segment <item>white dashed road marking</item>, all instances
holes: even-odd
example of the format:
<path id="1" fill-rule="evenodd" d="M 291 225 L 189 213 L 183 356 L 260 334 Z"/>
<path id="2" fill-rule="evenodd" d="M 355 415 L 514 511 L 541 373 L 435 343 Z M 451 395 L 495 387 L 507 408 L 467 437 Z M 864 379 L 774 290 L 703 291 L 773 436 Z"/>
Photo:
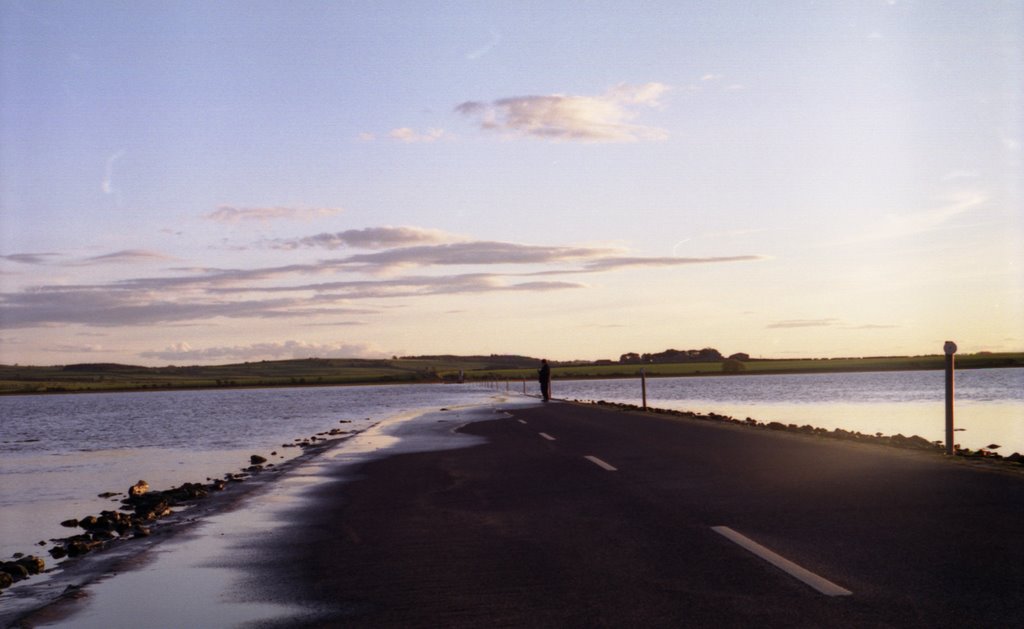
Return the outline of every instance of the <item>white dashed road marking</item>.
<path id="1" fill-rule="evenodd" d="M 588 455 L 583 457 L 584 458 L 607 471 L 618 471 L 615 467 L 595 456 Z"/>
<path id="2" fill-rule="evenodd" d="M 517 420 L 520 424 L 526 425 L 528 423 L 524 420 L 521 419 Z"/>
<path id="3" fill-rule="evenodd" d="M 545 439 L 551 441 L 556 441 L 555 437 L 552 436 L 544 432 L 540 432 L 539 435 Z"/>
<path id="4" fill-rule="evenodd" d="M 845 589 L 779 555 L 728 527 L 722 526 L 714 526 L 714 531 L 808 585 L 819 592 L 827 596 L 847 596 L 853 593 Z"/>

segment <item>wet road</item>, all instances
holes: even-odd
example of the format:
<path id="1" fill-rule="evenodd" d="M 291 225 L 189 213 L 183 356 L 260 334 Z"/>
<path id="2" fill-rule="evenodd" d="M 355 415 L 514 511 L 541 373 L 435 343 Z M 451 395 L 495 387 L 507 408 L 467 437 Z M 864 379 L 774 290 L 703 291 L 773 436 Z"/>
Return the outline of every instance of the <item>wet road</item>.
<path id="1" fill-rule="evenodd" d="M 462 431 L 487 437 L 488 444 L 450 451 L 401 455 L 367 464 L 357 482 L 325 484 L 294 521 L 286 539 L 277 540 L 256 581 L 273 574 L 275 596 L 316 609 L 305 619 L 291 618 L 287 626 L 560 627 L 570 626 L 719 627 L 944 627 L 1014 625 L 1024 616 L 1024 476 L 978 470 L 936 456 L 748 428 L 554 403 L 513 411 L 513 416 L 469 425 Z"/>

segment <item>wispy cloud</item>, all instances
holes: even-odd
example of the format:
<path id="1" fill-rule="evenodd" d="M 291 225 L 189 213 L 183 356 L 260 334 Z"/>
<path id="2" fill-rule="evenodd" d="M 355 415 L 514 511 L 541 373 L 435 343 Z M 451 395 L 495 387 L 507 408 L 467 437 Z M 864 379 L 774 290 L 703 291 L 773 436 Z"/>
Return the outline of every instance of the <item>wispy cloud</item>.
<path id="1" fill-rule="evenodd" d="M 0 324 L 9 329 L 44 326 L 54 324 L 79 324 L 98 327 L 132 326 L 186 322 L 219 318 L 255 318 L 262 319 L 332 315 L 369 314 L 377 311 L 313 302 L 297 298 L 258 300 L 231 300 L 191 294 L 167 296 L 147 291 L 119 290 L 115 284 L 103 288 L 51 287 L 47 289 L 0 295 Z"/>
<path id="2" fill-rule="evenodd" d="M 333 250 L 345 247 L 368 249 L 385 249 L 416 244 L 439 243 L 461 239 L 440 230 L 406 226 L 394 227 L 386 226 L 349 230 L 333 233 L 323 233 L 301 238 L 275 240 L 271 242 L 271 248 L 290 250 L 301 248 L 324 248 Z"/>
<path id="3" fill-rule="evenodd" d="M 224 319 L 295 319 L 312 324 L 327 318 L 380 313 L 379 306 L 356 308 L 352 305 L 360 300 L 411 299 L 432 296 L 521 292 L 540 293 L 588 288 L 584 283 L 539 278 L 543 276 L 609 272 L 645 266 L 666 267 L 759 260 L 759 256 L 728 256 L 697 258 L 628 256 L 619 248 L 538 245 L 493 241 L 465 241 L 399 246 L 394 245 L 454 238 L 444 231 L 407 227 L 377 227 L 316 236 L 296 241 L 289 246 L 357 247 L 381 250 L 306 263 L 240 269 L 186 268 L 171 270 L 177 274 L 138 277 L 93 284 L 42 285 L 16 292 L 0 293 L 0 325 L 9 329 L 78 324 L 95 327 L 183 324 Z M 140 260 L 165 259 L 159 254 L 142 250 L 128 250 L 94 257 L 90 263 L 134 263 Z M 381 278 L 376 276 L 409 268 L 422 269 L 420 274 Z M 431 269 L 466 267 L 466 273 L 430 274 Z M 309 277 L 330 276 L 331 281 L 311 282 Z M 481 268 L 501 270 L 481 272 Z"/>
<path id="4" fill-rule="evenodd" d="M 23 264 L 39 265 L 48 263 L 51 259 L 59 256 L 59 254 L 53 253 L 24 253 L 18 254 L 0 255 L 0 259 Z"/>
<path id="5" fill-rule="evenodd" d="M 854 324 L 846 323 L 837 318 L 819 318 L 817 319 L 795 319 L 778 321 L 769 324 L 765 327 L 772 329 L 803 328 L 830 327 L 834 327 L 846 330 L 874 330 L 893 329 L 901 326 L 890 324 Z"/>
<path id="6" fill-rule="evenodd" d="M 489 102 L 467 101 L 457 106 L 454 111 L 479 120 L 481 129 L 514 135 L 555 140 L 594 142 L 626 142 L 662 140 L 669 136 L 663 129 L 633 124 L 637 107 L 657 107 L 661 105 L 659 98 L 670 88 L 662 83 L 648 83 L 637 86 L 622 84 L 598 96 L 580 96 L 559 94 L 539 96 L 516 96 Z"/>
<path id="7" fill-rule="evenodd" d="M 490 38 L 488 42 L 479 48 L 472 51 L 465 56 L 467 60 L 475 61 L 483 57 L 492 51 L 501 41 L 501 34 L 492 28 L 490 31 Z"/>
<path id="8" fill-rule="evenodd" d="M 542 264 L 593 259 L 616 254 L 617 250 L 601 248 L 555 246 L 541 246 L 492 241 L 473 241 L 456 243 L 398 248 L 367 254 L 359 254 L 337 261 L 341 265 L 358 267 L 369 272 L 387 271 L 402 267 L 417 266 L 489 265 L 507 264 L 511 265 Z"/>
<path id="9" fill-rule="evenodd" d="M 305 318 L 311 320 L 327 316 L 347 316 L 377 314 L 380 310 L 351 307 L 353 300 L 420 297 L 436 295 L 478 294 L 517 291 L 538 292 L 582 288 L 582 284 L 560 281 L 539 281 L 519 282 L 499 275 L 483 274 L 464 274 L 448 276 L 410 277 L 388 280 L 353 281 L 294 286 L 262 286 L 253 284 L 233 286 L 211 286 L 173 293 L 167 290 L 168 278 L 141 279 L 99 286 L 53 287 L 0 295 L 0 324 L 7 329 L 73 324 L 101 327 L 132 326 L 179 323 L 223 318 L 232 319 L 266 319 Z M 314 296 L 294 296 L 266 299 L 234 299 L 233 295 L 265 293 L 298 293 L 315 292 Z"/>
<path id="10" fill-rule="evenodd" d="M 826 327 L 831 327 L 839 324 L 839 320 L 835 318 L 822 318 L 818 319 L 797 319 L 778 321 L 767 325 L 766 327 L 772 329 L 799 328 Z"/>
<path id="11" fill-rule="evenodd" d="M 123 250 L 120 251 L 87 258 L 77 264 L 82 265 L 119 264 L 127 263 L 134 264 L 138 263 L 167 261 L 176 260 L 176 258 L 156 252 L 144 250 Z"/>
<path id="12" fill-rule="evenodd" d="M 397 140 L 406 143 L 432 143 L 445 137 L 446 133 L 443 129 L 437 128 L 431 128 L 424 132 L 418 132 L 411 128 L 406 127 L 402 127 L 391 130 L 388 134 L 389 139 Z"/>
<path id="13" fill-rule="evenodd" d="M 763 256 L 755 255 L 743 255 L 739 256 L 687 257 L 612 257 L 591 261 L 585 264 L 584 272 L 598 272 L 637 267 L 670 267 L 703 264 L 711 264 L 731 262 L 756 261 L 767 259 Z"/>
<path id="14" fill-rule="evenodd" d="M 106 162 L 104 176 L 101 185 L 101 189 L 104 194 L 114 196 L 118 206 L 121 202 L 121 195 L 119 190 L 115 187 L 113 182 L 114 168 L 115 163 L 127 154 L 124 150 L 120 150 L 109 156 Z"/>
<path id="15" fill-rule="evenodd" d="M 44 348 L 45 351 L 66 354 L 94 354 L 111 353 L 115 351 L 104 347 L 101 345 L 76 345 L 60 344 L 62 345 L 49 346 Z"/>
<path id="16" fill-rule="evenodd" d="M 979 207 L 987 201 L 986 195 L 974 192 L 966 192 L 955 195 L 952 199 L 941 205 L 925 210 L 900 214 L 887 214 L 870 236 L 875 239 L 883 239 L 907 236 L 929 231 L 942 227 L 957 217 Z"/>
<path id="17" fill-rule="evenodd" d="M 450 133 L 440 128 L 429 128 L 425 131 L 421 132 L 409 127 L 399 127 L 391 130 L 380 138 L 409 144 L 420 143 L 432 143 L 444 139 L 452 137 Z M 366 131 L 359 133 L 357 137 L 360 142 L 374 142 L 378 140 L 378 134 L 373 132 Z"/>
<path id="18" fill-rule="evenodd" d="M 215 222 L 231 224 L 247 221 L 254 221 L 265 222 L 275 220 L 311 220 L 335 215 L 342 212 L 343 208 L 301 208 L 277 206 L 273 207 L 252 208 L 221 205 L 215 210 L 204 215 L 204 218 Z"/>
<path id="19" fill-rule="evenodd" d="M 585 288 L 584 284 L 562 281 L 535 281 L 519 282 L 516 275 L 505 275 L 486 273 L 467 273 L 454 275 L 408 276 L 390 279 L 341 281 L 289 286 L 273 286 L 260 288 L 244 287 L 225 287 L 210 289 L 212 293 L 222 294 L 263 292 L 270 293 L 312 292 L 320 294 L 311 300 L 345 301 L 441 295 L 474 294 L 510 291 L 526 291 L 541 292 L 579 288 Z"/>

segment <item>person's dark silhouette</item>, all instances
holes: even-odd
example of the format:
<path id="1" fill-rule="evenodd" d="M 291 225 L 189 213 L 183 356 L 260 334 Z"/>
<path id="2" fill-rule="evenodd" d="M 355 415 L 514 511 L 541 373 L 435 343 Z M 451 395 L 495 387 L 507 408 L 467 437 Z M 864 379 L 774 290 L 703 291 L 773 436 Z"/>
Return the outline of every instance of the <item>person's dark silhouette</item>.
<path id="1" fill-rule="evenodd" d="M 539 380 L 543 401 L 548 402 L 550 399 L 551 383 L 551 374 L 550 367 L 547 360 L 543 358 L 541 367 L 538 371 L 539 375 Z"/>

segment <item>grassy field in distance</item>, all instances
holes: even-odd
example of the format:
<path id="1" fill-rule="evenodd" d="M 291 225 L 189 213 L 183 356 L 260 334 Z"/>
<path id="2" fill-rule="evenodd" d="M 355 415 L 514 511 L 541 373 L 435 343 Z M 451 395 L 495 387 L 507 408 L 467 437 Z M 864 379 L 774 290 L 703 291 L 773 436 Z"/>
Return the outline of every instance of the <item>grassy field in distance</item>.
<path id="1" fill-rule="evenodd" d="M 308 359 L 269 361 L 213 366 L 173 366 L 152 368 L 102 363 L 44 367 L 0 365 L 0 394 L 52 393 L 244 387 L 315 386 L 456 381 L 461 371 L 467 381 L 536 379 L 539 360 L 520 356 L 471 357 L 437 356 L 384 360 L 362 359 Z M 737 375 L 792 373 L 916 370 L 943 369 L 944 356 L 935 355 L 915 357 L 751 360 L 731 365 Z M 606 363 L 599 364 L 579 362 L 554 364 L 553 377 L 557 379 L 614 378 L 637 377 L 643 368 L 650 377 L 723 375 L 728 361 L 672 363 Z M 1024 353 L 983 353 L 957 356 L 957 369 L 992 367 L 1024 367 Z"/>
<path id="2" fill-rule="evenodd" d="M 743 361 L 741 369 L 731 375 L 753 375 L 778 373 L 851 372 L 924 370 L 945 369 L 945 356 L 933 356 L 817 359 L 772 359 Z M 632 363 L 565 365 L 552 367 L 553 378 L 572 379 L 638 377 L 642 368 L 649 377 L 676 377 L 726 374 L 721 360 L 713 362 L 655 363 L 642 364 Z M 1011 367 L 1024 367 L 1024 353 L 983 354 L 956 356 L 956 369 Z M 533 379 L 536 375 L 536 369 L 503 369 L 475 372 L 466 376 L 481 379 Z"/>

